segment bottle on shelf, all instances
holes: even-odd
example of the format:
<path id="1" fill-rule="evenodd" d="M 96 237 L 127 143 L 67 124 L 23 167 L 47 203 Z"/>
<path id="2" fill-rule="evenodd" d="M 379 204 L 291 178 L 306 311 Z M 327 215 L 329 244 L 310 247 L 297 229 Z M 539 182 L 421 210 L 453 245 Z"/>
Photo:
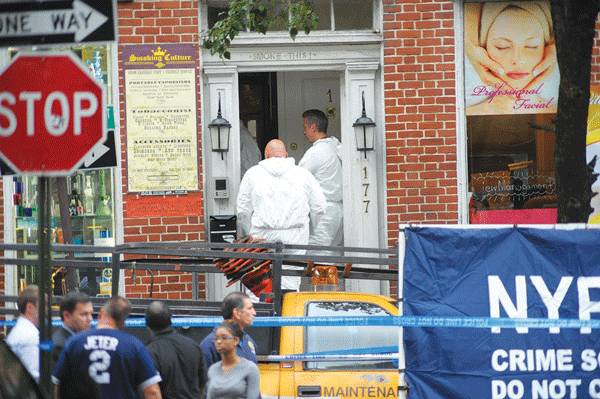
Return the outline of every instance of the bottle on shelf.
<path id="1" fill-rule="evenodd" d="M 79 215 L 79 211 L 81 208 L 81 202 L 79 194 L 78 194 L 76 189 L 73 189 L 70 196 L 70 200 L 69 204 L 70 214 L 74 216 Z"/>
<path id="2" fill-rule="evenodd" d="M 91 177 L 90 175 L 86 175 L 86 186 L 84 190 L 85 212 L 87 214 L 94 214 L 94 195 L 92 186 Z"/>
<path id="3" fill-rule="evenodd" d="M 110 196 L 106 195 L 105 174 L 105 170 L 100 170 L 98 176 L 99 191 L 100 195 L 98 205 L 96 211 L 96 216 L 109 216 L 112 214 L 111 205 L 109 206 Z"/>

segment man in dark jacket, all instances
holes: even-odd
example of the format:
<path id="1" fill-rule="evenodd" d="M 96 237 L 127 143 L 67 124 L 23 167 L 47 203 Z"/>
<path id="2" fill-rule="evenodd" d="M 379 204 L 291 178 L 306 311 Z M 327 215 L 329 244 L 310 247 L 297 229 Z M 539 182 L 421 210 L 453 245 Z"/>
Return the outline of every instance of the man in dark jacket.
<path id="1" fill-rule="evenodd" d="M 146 346 L 162 378 L 159 384 L 163 399 L 198 399 L 203 397 L 206 381 L 206 373 L 204 365 L 204 356 L 199 344 L 192 339 L 184 336 L 176 332 L 171 325 L 171 313 L 169 308 L 164 302 L 154 301 L 148 307 L 145 314 L 146 324 L 152 334 L 152 338 Z"/>
<path id="2" fill-rule="evenodd" d="M 90 297 L 86 294 L 80 291 L 71 291 L 61 301 L 59 310 L 63 325 L 53 334 L 52 338 L 54 345 L 52 352 L 53 361 L 57 363 L 66 340 L 74 334 L 89 329 L 92 318 L 93 306 Z"/>

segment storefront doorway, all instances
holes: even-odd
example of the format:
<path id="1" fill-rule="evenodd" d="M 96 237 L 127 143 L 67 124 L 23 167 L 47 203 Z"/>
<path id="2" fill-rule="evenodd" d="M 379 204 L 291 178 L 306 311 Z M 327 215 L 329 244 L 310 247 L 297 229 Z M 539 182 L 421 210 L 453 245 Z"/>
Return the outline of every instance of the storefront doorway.
<path id="1" fill-rule="evenodd" d="M 272 72 L 258 72 L 254 73 L 243 73 L 239 74 L 239 82 L 238 86 L 239 94 L 239 107 L 240 119 L 257 141 L 258 146 L 262 154 L 267 143 L 271 140 L 278 137 L 278 125 L 277 121 L 278 113 L 277 88 L 277 74 Z"/>
<path id="2" fill-rule="evenodd" d="M 311 144 L 304 138 L 302 130 L 302 112 L 308 109 L 316 108 L 321 110 L 327 114 L 329 118 L 328 134 L 336 137 L 341 140 L 340 83 L 340 72 L 281 72 L 239 73 L 239 101 L 240 119 L 255 138 L 262 154 L 268 141 L 277 138 L 284 142 L 290 156 L 298 162 L 302 157 Z"/>
<path id="3" fill-rule="evenodd" d="M 329 117 L 328 134 L 338 137 L 342 144 L 343 204 L 344 220 L 353 222 L 344 224 L 344 246 L 378 248 L 385 244 L 385 201 L 381 201 L 385 184 L 385 147 L 379 38 L 369 36 L 365 42 L 351 46 L 300 44 L 291 48 L 287 45 L 262 46 L 256 41 L 243 42 L 231 52 L 231 59 L 224 64 L 222 60 L 204 54 L 202 73 L 203 164 L 205 189 L 205 221 L 215 217 L 233 219 L 236 215 L 236 203 L 241 177 L 241 122 L 255 138 L 261 153 L 269 140 L 277 137 L 285 143 L 288 153 L 297 163 L 312 144 L 303 136 L 302 113 L 308 109 L 322 109 Z M 228 150 L 224 152 L 214 151 L 208 127 L 220 111 L 231 124 Z M 373 138 L 373 148 L 363 151 L 358 149 L 353 125 L 364 112 L 377 123 Z M 378 283 L 371 286 L 347 287 L 354 291 L 382 293 L 387 290 Z M 225 182 L 227 189 L 224 195 L 216 189 L 216 181 Z M 221 281 L 206 281 L 216 288 L 224 285 Z M 215 298 L 222 297 L 223 292 L 215 292 Z"/>

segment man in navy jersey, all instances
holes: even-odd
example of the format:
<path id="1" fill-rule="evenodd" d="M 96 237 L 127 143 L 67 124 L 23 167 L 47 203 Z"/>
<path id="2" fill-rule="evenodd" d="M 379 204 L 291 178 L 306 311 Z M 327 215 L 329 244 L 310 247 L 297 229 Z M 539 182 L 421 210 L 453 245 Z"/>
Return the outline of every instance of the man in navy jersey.
<path id="1" fill-rule="evenodd" d="M 138 390 L 144 399 L 161 399 L 159 384 L 161 378 L 148 351 L 141 341 L 129 334 L 122 331 L 125 321 L 131 310 L 131 304 L 127 299 L 117 296 L 109 299 L 99 312 L 97 329 L 88 330 L 75 335 L 67 340 L 51 380 L 55 385 L 55 399 L 86 398 L 137 398 Z"/>

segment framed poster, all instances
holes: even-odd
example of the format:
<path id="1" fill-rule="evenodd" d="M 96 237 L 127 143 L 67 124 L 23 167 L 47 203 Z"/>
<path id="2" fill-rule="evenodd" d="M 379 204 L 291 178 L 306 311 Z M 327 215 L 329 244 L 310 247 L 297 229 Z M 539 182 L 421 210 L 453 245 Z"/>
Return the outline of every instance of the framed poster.
<path id="1" fill-rule="evenodd" d="M 125 97 L 125 112 L 127 139 L 127 183 L 129 192 L 146 192 L 178 190 L 195 191 L 199 189 L 198 161 L 196 60 L 197 48 L 192 44 L 163 44 L 159 45 L 140 45 L 124 46 L 123 51 Z"/>
<path id="2" fill-rule="evenodd" d="M 560 81 L 549 1 L 489 1 L 464 4 L 465 68 L 465 108 L 467 127 L 467 148 L 470 207 L 471 223 L 511 223 L 525 218 L 533 223 L 551 222 L 557 205 L 555 170 L 554 162 L 555 134 L 546 127 L 551 127 L 557 111 L 558 89 Z"/>
<path id="3" fill-rule="evenodd" d="M 558 70 L 549 1 L 511 2 L 465 3 L 465 81 L 466 115 L 524 114 L 539 113 L 556 113 L 560 75 Z"/>

